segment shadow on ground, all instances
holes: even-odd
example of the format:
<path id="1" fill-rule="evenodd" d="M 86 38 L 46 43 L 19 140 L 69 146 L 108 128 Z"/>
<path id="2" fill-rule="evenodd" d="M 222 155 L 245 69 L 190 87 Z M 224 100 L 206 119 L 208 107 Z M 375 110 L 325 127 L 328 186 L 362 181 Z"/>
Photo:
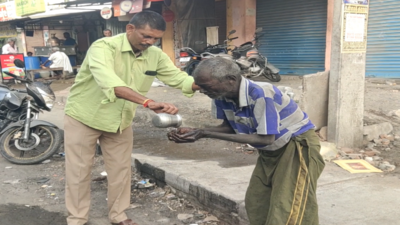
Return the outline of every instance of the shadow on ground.
<path id="1" fill-rule="evenodd" d="M 62 213 L 52 212 L 47 211 L 37 206 L 29 206 L 23 205 L 10 204 L 6 205 L 0 205 L 0 212 L 1 224 L 4 225 L 23 224 L 40 225 L 49 224 L 66 225 L 66 217 Z"/>

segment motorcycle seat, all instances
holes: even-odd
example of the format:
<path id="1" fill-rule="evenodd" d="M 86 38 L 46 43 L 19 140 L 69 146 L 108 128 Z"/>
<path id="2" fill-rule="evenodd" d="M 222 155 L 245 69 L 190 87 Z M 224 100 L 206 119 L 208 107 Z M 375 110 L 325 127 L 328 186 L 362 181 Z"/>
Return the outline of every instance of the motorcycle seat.
<path id="1" fill-rule="evenodd" d="M 254 44 L 251 42 L 247 42 L 239 46 L 242 47 L 247 46 L 251 46 Z"/>

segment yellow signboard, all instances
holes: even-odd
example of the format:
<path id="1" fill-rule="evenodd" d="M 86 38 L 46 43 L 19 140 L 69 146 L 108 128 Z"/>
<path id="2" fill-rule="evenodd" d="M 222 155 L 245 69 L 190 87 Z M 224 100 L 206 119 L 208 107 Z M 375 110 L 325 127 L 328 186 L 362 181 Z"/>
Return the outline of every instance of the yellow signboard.
<path id="1" fill-rule="evenodd" d="M 10 25 L 1 25 L 0 28 L 0 38 L 17 37 L 17 33 L 16 28 Z"/>
<path id="2" fill-rule="evenodd" d="M 45 12 L 46 10 L 45 4 L 45 0 L 15 0 L 15 4 L 16 14 L 18 16 L 24 16 L 33 14 L 38 13 Z"/>

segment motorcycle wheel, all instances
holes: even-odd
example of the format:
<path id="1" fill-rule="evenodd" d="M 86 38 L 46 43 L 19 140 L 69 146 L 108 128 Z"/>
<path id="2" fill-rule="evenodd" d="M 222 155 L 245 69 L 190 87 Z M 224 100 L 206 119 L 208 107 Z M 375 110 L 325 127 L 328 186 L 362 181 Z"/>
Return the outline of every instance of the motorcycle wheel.
<path id="1" fill-rule="evenodd" d="M 270 69 L 266 68 L 265 69 L 263 73 L 264 76 L 268 79 L 273 82 L 279 82 L 281 79 L 281 75 L 280 77 L 279 73 L 272 73 Z"/>
<path id="2" fill-rule="evenodd" d="M 30 129 L 31 135 L 30 139 L 27 143 L 23 142 L 20 138 L 23 134 L 23 130 L 20 128 L 12 128 L 6 131 L 0 138 L 0 152 L 3 157 L 12 163 L 26 165 L 39 163 L 53 156 L 59 149 L 62 143 L 62 136 L 56 128 L 47 126 L 38 126 Z"/>
<path id="3" fill-rule="evenodd" d="M 191 60 L 191 62 L 190 60 L 185 68 L 185 72 L 189 75 L 192 75 L 193 71 L 195 70 L 197 66 L 200 62 L 199 60 Z"/>

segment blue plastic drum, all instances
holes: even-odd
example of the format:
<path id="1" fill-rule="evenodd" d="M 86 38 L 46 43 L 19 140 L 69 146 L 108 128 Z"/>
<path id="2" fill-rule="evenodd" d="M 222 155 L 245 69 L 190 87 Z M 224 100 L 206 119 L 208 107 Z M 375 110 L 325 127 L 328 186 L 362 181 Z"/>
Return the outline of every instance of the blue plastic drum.
<path id="1" fill-rule="evenodd" d="M 40 63 L 42 64 L 47 61 L 49 57 L 40 56 Z M 50 61 L 43 66 L 48 67 L 49 67 L 51 63 Z"/>
<path id="2" fill-rule="evenodd" d="M 29 70 L 36 69 L 40 69 L 40 63 L 41 65 L 39 57 L 35 56 L 30 56 L 32 57 L 24 57 L 25 65 L 26 69 Z"/>

